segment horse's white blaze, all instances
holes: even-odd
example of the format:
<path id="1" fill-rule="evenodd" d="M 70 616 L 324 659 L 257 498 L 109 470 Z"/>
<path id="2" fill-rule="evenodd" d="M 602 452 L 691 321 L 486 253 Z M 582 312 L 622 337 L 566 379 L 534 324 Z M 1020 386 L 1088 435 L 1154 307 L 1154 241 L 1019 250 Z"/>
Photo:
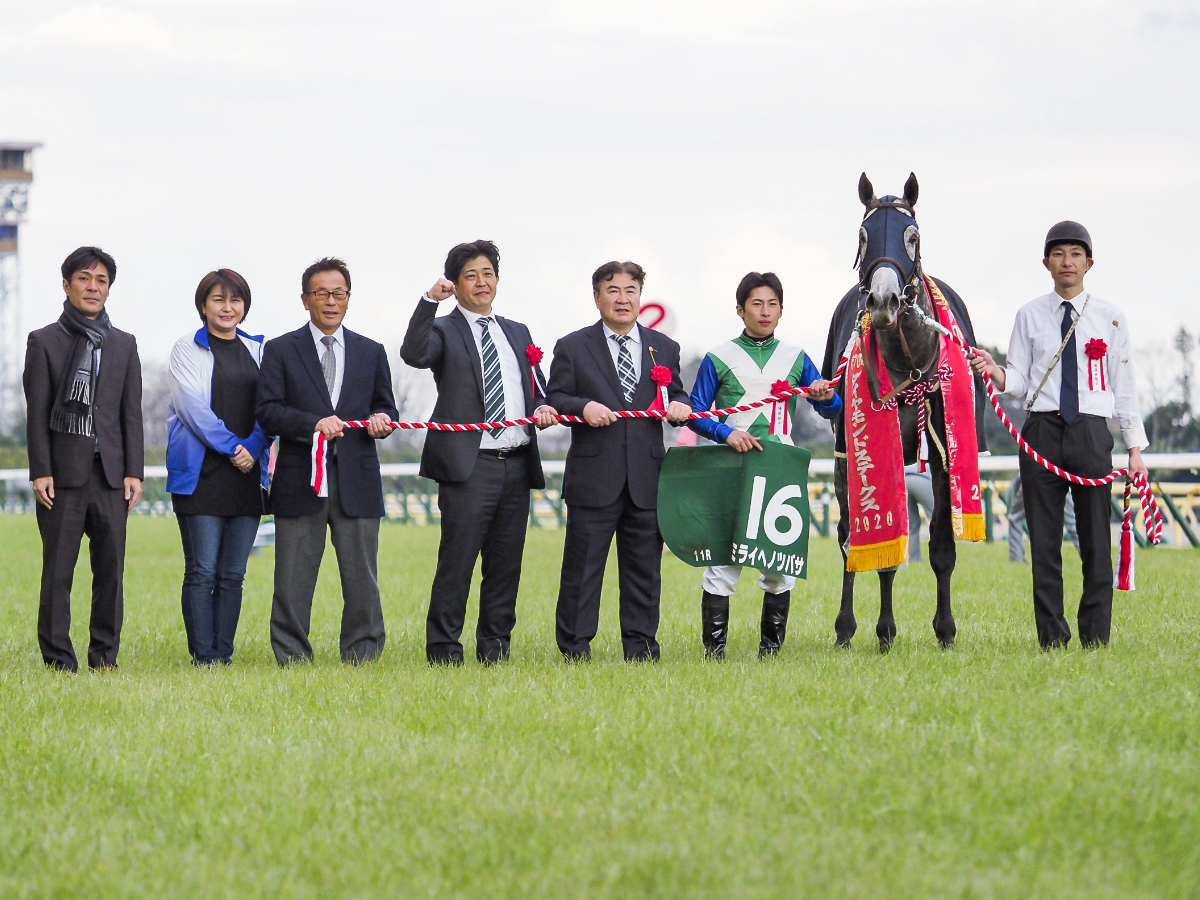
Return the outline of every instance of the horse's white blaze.
<path id="1" fill-rule="evenodd" d="M 901 288 L 897 271 L 890 265 L 879 265 L 872 274 L 870 286 L 870 294 L 878 300 L 882 301 L 891 296 L 899 296 Z"/>

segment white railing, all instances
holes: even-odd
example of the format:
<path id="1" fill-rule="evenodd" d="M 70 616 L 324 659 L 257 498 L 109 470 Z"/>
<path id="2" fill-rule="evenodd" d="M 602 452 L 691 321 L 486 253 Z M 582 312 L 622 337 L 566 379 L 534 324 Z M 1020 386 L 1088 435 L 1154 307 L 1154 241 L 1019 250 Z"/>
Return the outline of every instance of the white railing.
<path id="1" fill-rule="evenodd" d="M 1147 453 L 1142 456 L 1150 470 L 1177 470 L 1200 469 L 1200 453 L 1187 453 L 1167 454 Z M 986 456 L 979 459 L 981 472 L 1015 472 L 1018 468 L 1018 455 L 1006 456 Z M 381 474 L 388 477 L 415 476 L 419 473 L 419 463 L 387 463 L 380 466 Z M 834 459 L 813 459 L 810 466 L 810 475 L 832 475 L 834 470 Z M 0 469 L 0 481 L 20 482 L 28 480 L 28 469 Z M 562 474 L 565 469 L 565 460 L 543 460 L 542 467 L 545 474 Z M 151 466 L 145 468 L 145 478 L 150 479 L 165 479 L 168 471 L 162 466 Z M 1114 464 L 1121 467 L 1127 465 L 1127 454 L 1114 454 Z"/>

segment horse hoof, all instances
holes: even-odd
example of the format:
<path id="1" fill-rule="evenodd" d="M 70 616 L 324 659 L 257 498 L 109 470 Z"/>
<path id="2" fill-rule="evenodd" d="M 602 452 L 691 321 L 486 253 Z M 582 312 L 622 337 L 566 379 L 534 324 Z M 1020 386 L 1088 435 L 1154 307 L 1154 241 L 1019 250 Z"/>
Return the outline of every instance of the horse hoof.
<path id="1" fill-rule="evenodd" d="M 876 631 L 881 653 L 886 653 L 890 650 L 894 643 L 897 632 L 896 624 L 894 622 L 885 624 L 883 623 L 877 625 Z"/>
<path id="2" fill-rule="evenodd" d="M 849 649 L 851 641 L 855 634 L 857 629 L 856 619 L 851 615 L 846 615 L 840 613 L 835 621 L 835 625 L 836 643 L 838 647 L 845 649 Z"/>
<path id="3" fill-rule="evenodd" d="M 849 637 L 844 638 L 838 637 L 835 642 L 835 646 L 839 649 L 847 650 L 851 649 L 851 638 Z"/>
<path id="4" fill-rule="evenodd" d="M 936 619 L 933 622 L 933 629 L 942 649 L 949 649 L 954 648 L 957 631 L 956 624 L 952 618 L 947 622 L 940 621 Z"/>

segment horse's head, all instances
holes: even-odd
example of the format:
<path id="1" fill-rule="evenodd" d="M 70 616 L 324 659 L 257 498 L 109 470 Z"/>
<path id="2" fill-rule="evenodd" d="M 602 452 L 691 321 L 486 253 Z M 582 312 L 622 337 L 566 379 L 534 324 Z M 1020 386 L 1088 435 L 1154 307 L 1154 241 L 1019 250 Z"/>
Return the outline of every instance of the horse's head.
<path id="1" fill-rule="evenodd" d="M 919 294 L 918 284 L 920 273 L 919 235 L 914 210 L 918 195 L 918 181 L 912 173 L 904 185 L 904 197 L 887 196 L 877 199 L 870 181 L 863 172 L 858 186 L 859 196 L 866 210 L 859 232 L 859 247 L 855 265 L 859 270 L 860 289 L 866 296 L 866 307 L 876 327 L 889 328 L 897 321 L 903 306 L 917 301 Z"/>

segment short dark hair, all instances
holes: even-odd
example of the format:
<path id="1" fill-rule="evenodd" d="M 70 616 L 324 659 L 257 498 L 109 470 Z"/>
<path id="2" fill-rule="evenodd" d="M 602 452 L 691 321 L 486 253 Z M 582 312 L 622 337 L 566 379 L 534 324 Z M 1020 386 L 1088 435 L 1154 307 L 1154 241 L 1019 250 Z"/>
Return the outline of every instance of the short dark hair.
<path id="1" fill-rule="evenodd" d="M 351 290 L 351 277 L 346 263 L 338 257 L 324 257 L 319 259 L 306 268 L 302 275 L 302 290 L 306 295 L 309 291 L 311 279 L 316 274 L 329 271 L 336 271 L 341 273 L 345 281 L 347 291 Z"/>
<path id="2" fill-rule="evenodd" d="M 645 270 L 639 265 L 631 261 L 619 262 L 615 260 L 604 264 L 594 271 L 592 278 L 593 291 L 599 291 L 599 287 L 603 282 L 611 280 L 618 274 L 628 274 L 637 281 L 640 287 L 644 288 L 644 283 L 646 276 Z"/>
<path id="3" fill-rule="evenodd" d="M 500 255 L 497 247 L 492 241 L 480 239 L 472 242 L 460 243 L 451 249 L 446 258 L 444 268 L 444 278 L 456 283 L 467 263 L 480 256 L 486 257 L 490 262 L 495 273 L 499 276 L 499 265 Z"/>
<path id="4" fill-rule="evenodd" d="M 220 286 L 229 294 L 241 298 L 244 302 L 243 321 L 248 315 L 251 305 L 251 294 L 249 286 L 244 277 L 232 269 L 222 268 L 210 272 L 202 278 L 197 288 L 195 296 L 195 305 L 202 321 L 206 321 L 204 313 L 207 298 L 215 286 Z"/>
<path id="5" fill-rule="evenodd" d="M 766 287 L 772 290 L 778 299 L 781 307 L 783 303 L 783 290 L 781 282 L 777 275 L 772 272 L 760 273 L 752 271 L 743 277 L 736 290 L 736 303 L 739 308 L 744 308 L 745 302 L 753 291 L 760 287 Z"/>
<path id="6" fill-rule="evenodd" d="M 110 286 L 115 283 L 116 275 L 116 264 L 112 257 L 96 246 L 84 246 L 78 248 L 66 257 L 61 266 L 63 280 L 70 281 L 75 273 L 81 270 L 85 271 L 91 268 L 97 263 L 103 264 L 107 271 Z"/>

